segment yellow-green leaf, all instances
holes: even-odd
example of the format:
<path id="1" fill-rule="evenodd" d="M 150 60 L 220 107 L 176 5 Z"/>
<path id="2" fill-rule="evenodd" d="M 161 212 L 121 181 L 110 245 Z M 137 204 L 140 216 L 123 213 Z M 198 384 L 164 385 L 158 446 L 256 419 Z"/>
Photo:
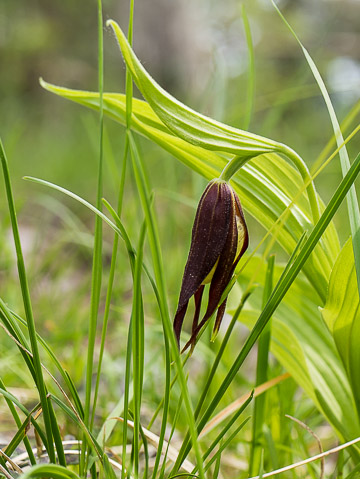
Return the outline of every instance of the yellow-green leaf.
<path id="1" fill-rule="evenodd" d="M 359 297 L 354 259 L 353 247 L 351 237 L 346 243 L 339 255 L 331 274 L 327 299 L 325 306 L 322 310 L 322 315 L 332 334 L 348 375 L 358 405 L 360 400 L 360 348 L 359 344 L 360 332 L 360 318 Z"/>

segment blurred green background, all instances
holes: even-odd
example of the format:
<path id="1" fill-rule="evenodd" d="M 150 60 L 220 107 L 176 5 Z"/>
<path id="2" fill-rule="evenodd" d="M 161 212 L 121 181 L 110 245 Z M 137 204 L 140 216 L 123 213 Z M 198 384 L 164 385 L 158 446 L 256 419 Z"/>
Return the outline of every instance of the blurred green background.
<path id="1" fill-rule="evenodd" d="M 97 86 L 97 2 L 85 0 L 0 0 L 0 94 L 1 134 L 11 162 L 11 169 L 16 186 L 26 190 L 26 195 L 31 195 L 37 189 L 18 180 L 24 174 L 38 175 L 62 184 L 84 194 L 93 192 L 97 158 L 97 140 L 89 140 L 96 129 L 96 116 L 43 91 L 37 82 L 40 76 L 50 82 L 68 87 L 95 90 Z M 233 0 L 216 1 L 212 0 L 137 0 L 135 4 L 134 47 L 145 66 L 164 87 L 192 107 L 241 128 L 246 97 L 247 49 L 241 17 L 241 2 Z M 311 164 L 331 137 L 331 126 L 324 104 L 300 49 L 282 23 L 269 0 L 253 0 L 245 3 L 251 26 L 255 50 L 256 85 L 254 114 L 250 127 L 252 131 L 289 144 Z M 278 3 L 316 62 L 330 90 L 339 118 L 343 118 L 360 95 L 360 2 L 343 0 L 283 0 Z M 105 27 L 105 90 L 124 91 L 124 65 L 112 33 Z M 129 2 L 121 0 L 103 0 L 104 19 L 113 18 L 126 30 Z M 120 149 L 122 130 L 116 126 L 111 141 L 118 157 Z M 335 165 L 328 169 L 329 178 L 324 189 L 336 184 L 338 169 Z M 359 142 L 350 144 L 350 153 L 356 153 Z M 155 156 L 164 155 L 157 149 Z"/>

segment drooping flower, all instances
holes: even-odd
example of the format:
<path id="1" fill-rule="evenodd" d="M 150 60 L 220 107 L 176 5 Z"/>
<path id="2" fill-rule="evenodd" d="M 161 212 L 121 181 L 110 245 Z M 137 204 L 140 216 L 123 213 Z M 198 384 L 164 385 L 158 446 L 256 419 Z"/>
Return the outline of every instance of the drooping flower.
<path id="1" fill-rule="evenodd" d="M 219 305 L 223 292 L 231 279 L 236 265 L 248 246 L 248 233 L 239 198 L 229 184 L 222 180 L 213 180 L 207 186 L 199 202 L 193 227 L 191 245 L 183 277 L 179 301 L 173 325 L 175 334 L 179 344 L 182 326 L 190 298 L 194 295 L 195 305 L 195 310 L 192 327 L 192 334 L 190 339 L 183 350 L 190 346 L 194 346 L 197 335 L 202 327 L 218 308 L 214 329 L 214 333 L 218 331 L 226 308 L 226 298 Z M 206 283 L 210 283 L 208 304 L 205 314 L 199 324 L 201 302 Z"/>

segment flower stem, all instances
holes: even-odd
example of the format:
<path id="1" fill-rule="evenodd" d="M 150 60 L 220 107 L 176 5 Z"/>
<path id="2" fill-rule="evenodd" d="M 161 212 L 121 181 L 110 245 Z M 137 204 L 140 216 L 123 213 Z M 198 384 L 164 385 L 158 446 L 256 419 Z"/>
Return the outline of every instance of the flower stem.
<path id="1" fill-rule="evenodd" d="M 286 145 L 281 145 L 282 149 L 278 152 L 286 156 L 287 158 L 291 160 L 298 170 L 306 186 L 309 201 L 312 215 L 313 224 L 316 224 L 320 217 L 320 210 L 317 195 L 313 181 L 309 171 L 306 164 L 302 158 L 292 149 Z"/>
<path id="2" fill-rule="evenodd" d="M 299 172 L 306 186 L 310 206 L 312 215 L 312 220 L 313 224 L 316 224 L 320 216 L 320 211 L 314 184 L 307 166 L 302 158 L 292 149 L 286 145 L 282 144 L 279 144 L 278 153 L 282 154 L 288 158 L 295 166 Z M 253 156 L 244 157 L 236 156 L 227 163 L 218 179 L 229 182 L 233 175 L 250 160 Z"/>

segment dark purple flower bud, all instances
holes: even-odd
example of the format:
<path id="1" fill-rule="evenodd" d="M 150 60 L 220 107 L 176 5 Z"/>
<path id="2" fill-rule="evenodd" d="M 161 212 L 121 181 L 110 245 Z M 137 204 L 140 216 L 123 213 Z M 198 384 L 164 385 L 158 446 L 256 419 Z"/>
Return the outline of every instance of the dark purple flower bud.
<path id="1" fill-rule="evenodd" d="M 221 180 L 213 180 L 207 186 L 200 200 L 198 207 L 192 232 L 192 238 L 190 250 L 184 273 L 178 306 L 174 321 L 174 331 L 179 344 L 181 331 L 189 300 L 193 295 L 195 300 L 195 310 L 191 337 L 184 350 L 189 346 L 194 346 L 197 335 L 202 327 L 218 308 L 217 316 L 215 321 L 214 332 L 217 332 L 224 314 L 226 305 L 226 299 L 220 304 L 221 297 L 233 274 L 235 267 L 248 246 L 248 233 L 239 198 L 231 187 L 225 182 Z M 210 283 L 208 305 L 204 316 L 199 323 L 202 296 L 206 283 Z"/>

